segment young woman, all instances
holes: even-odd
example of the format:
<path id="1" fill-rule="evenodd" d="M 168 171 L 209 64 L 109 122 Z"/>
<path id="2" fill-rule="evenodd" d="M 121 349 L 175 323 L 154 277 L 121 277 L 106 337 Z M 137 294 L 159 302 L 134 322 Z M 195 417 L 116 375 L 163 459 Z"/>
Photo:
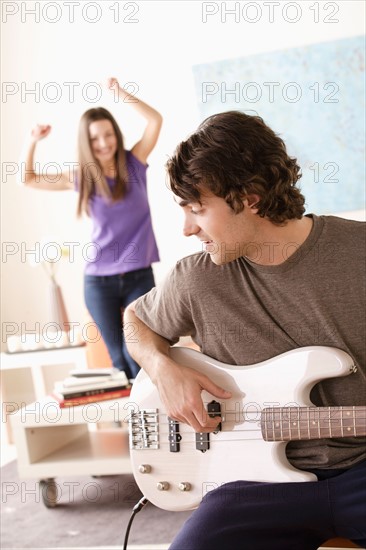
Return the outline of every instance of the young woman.
<path id="1" fill-rule="evenodd" d="M 115 78 L 108 78 L 107 87 L 119 96 L 120 100 L 126 102 L 145 118 L 146 125 L 140 140 L 129 151 L 125 151 L 122 133 L 113 116 L 105 108 L 94 108 L 85 112 L 80 120 L 78 142 L 78 168 L 76 173 L 63 173 L 54 184 L 49 176 L 34 172 L 34 155 L 37 143 L 50 134 L 50 125 L 37 125 L 32 131 L 25 161 L 25 184 L 29 187 L 48 190 L 60 190 L 75 189 L 79 192 L 78 211 L 79 217 L 84 211 L 93 221 L 92 238 L 96 257 L 86 265 L 84 286 L 86 305 L 104 340 L 115 368 L 125 371 L 128 378 L 135 378 L 139 368 L 127 352 L 122 333 L 122 311 L 128 304 L 151 289 L 155 285 L 151 263 L 160 260 L 153 230 L 147 194 L 146 181 L 147 159 L 156 144 L 161 129 L 162 117 L 157 111 L 123 89 Z"/>

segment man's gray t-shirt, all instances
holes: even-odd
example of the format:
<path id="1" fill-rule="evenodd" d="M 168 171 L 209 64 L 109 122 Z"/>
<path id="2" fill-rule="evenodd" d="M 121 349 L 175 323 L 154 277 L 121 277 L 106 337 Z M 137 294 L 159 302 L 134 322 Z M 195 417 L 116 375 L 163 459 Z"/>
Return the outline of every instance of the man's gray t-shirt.
<path id="1" fill-rule="evenodd" d="M 365 224 L 330 216 L 313 216 L 313 229 L 302 246 L 290 242 L 282 251 L 285 262 L 278 265 L 260 265 L 242 257 L 223 265 L 215 265 L 204 251 L 179 260 L 164 282 L 139 299 L 135 308 L 137 316 L 154 331 L 174 344 L 182 336 L 190 335 L 204 353 L 224 363 L 235 365 L 252 365 L 293 349 L 306 346 L 332 346 L 346 351 L 353 359 L 357 367 L 357 372 L 345 377 L 329 379 L 316 385 L 311 392 L 311 400 L 317 406 L 344 405 L 362 405 L 366 404 L 365 295 Z M 365 439 L 355 438 L 334 439 L 292 442 L 287 447 L 287 456 L 297 468 L 346 468 L 366 458 Z M 274 371 L 274 387 L 281 382 Z M 275 247 L 277 243 L 268 243 L 263 246 Z M 262 250 L 257 247 L 258 260 Z"/>

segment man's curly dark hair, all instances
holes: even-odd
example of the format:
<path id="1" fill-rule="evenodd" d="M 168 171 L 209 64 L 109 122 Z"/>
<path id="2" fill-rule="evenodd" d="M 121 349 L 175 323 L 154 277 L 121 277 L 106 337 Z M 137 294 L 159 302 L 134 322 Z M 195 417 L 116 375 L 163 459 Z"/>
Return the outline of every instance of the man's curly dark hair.
<path id="1" fill-rule="evenodd" d="M 267 218 L 275 224 L 281 224 L 291 219 L 300 219 L 305 211 L 304 204 L 305 200 L 296 184 L 301 177 L 300 168 L 296 160 L 288 155 L 283 140 L 256 115 L 248 115 L 238 111 L 230 111 L 210 116 L 201 123 L 197 130 L 187 140 L 180 143 L 166 165 L 171 189 L 175 195 L 185 200 L 199 203 L 201 194 L 205 189 L 217 196 L 223 198 L 236 213 L 244 210 L 243 200 L 247 195 L 256 194 L 261 198 L 256 205 L 259 216 Z"/>

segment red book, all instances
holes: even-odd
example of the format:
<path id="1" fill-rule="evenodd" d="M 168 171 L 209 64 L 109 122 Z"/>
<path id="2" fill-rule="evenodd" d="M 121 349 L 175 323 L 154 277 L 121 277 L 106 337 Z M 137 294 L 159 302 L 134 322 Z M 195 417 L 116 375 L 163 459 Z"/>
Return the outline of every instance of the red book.
<path id="1" fill-rule="evenodd" d="M 95 395 L 99 395 L 103 393 L 108 393 L 112 391 L 114 392 L 123 389 L 130 388 L 124 383 L 115 382 L 110 385 L 101 386 L 93 388 L 89 387 L 87 390 L 85 385 L 83 389 L 77 390 L 77 388 L 73 390 L 68 389 L 59 391 L 55 388 L 52 394 L 60 400 L 78 399 L 82 397 L 90 396 Z"/>
<path id="2" fill-rule="evenodd" d="M 102 393 L 92 395 L 88 395 L 75 398 L 62 399 L 56 394 L 51 395 L 58 401 L 60 408 L 65 408 L 65 407 L 81 405 L 107 400 L 120 398 L 125 397 L 130 395 L 131 388 L 125 388 L 116 390 L 109 391 L 105 391 Z"/>

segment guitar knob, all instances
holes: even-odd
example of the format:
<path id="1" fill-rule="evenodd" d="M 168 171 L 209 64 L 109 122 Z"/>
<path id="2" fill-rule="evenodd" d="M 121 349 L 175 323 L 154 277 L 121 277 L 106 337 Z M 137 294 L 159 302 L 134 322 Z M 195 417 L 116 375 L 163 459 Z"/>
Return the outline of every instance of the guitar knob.
<path id="1" fill-rule="evenodd" d="M 147 464 L 140 464 L 138 468 L 139 472 L 143 474 L 146 473 L 150 473 L 151 471 L 151 466 Z"/>
<path id="2" fill-rule="evenodd" d="M 179 490 L 184 491 L 189 491 L 191 488 L 191 484 L 188 482 L 180 482 L 178 486 Z"/>
<path id="3" fill-rule="evenodd" d="M 157 489 L 160 491 L 165 491 L 169 489 L 170 488 L 170 484 L 168 482 L 164 481 L 157 483 Z"/>

